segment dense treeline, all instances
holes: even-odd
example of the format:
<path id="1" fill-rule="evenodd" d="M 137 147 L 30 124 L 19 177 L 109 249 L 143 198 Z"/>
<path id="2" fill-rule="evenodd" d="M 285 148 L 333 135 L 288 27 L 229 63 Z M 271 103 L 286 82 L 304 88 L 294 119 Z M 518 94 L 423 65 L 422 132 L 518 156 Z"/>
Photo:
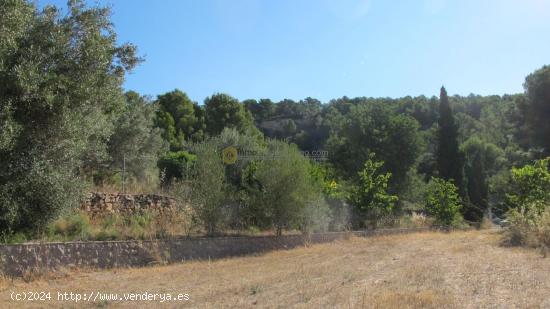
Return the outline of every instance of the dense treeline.
<path id="1" fill-rule="evenodd" d="M 526 77 L 524 94 L 497 96 L 449 96 L 442 86 L 439 97 L 369 98 L 338 98 L 324 103 L 309 97 L 299 101 L 287 99 L 277 102 L 267 99 L 241 101 L 227 94 L 215 93 L 199 104 L 177 89 L 152 98 L 122 89 L 125 74 L 141 61 L 132 44 L 118 45 L 107 8 L 88 8 L 82 1 L 70 1 L 66 16 L 51 5 L 39 11 L 32 3 L 22 0 L 7 0 L 0 4 L 0 179 L 0 233 L 7 236 L 21 231 L 33 236 L 44 230 L 50 222 L 77 206 L 84 192 L 95 187 L 129 185 L 146 191 L 161 188 L 193 206 L 195 220 L 205 232 L 212 234 L 225 229 L 296 229 L 302 230 L 358 228 L 389 222 L 412 212 L 423 213 L 434 217 L 437 224 L 456 225 L 479 222 L 491 213 L 502 216 L 519 205 L 511 202 L 509 192 L 515 192 L 514 169 L 550 155 L 550 67 L 543 67 Z M 322 153 L 321 161 L 313 161 L 302 153 Z M 236 162 L 224 157 L 228 149 L 235 149 Z"/>

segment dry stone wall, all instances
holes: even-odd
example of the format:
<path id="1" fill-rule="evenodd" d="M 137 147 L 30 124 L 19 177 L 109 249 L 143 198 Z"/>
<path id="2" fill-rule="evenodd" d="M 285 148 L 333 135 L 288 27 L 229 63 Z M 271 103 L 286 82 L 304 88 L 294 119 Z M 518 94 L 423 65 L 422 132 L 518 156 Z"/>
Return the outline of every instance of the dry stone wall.
<path id="1" fill-rule="evenodd" d="M 93 215 L 114 213 L 127 214 L 141 213 L 147 210 L 153 210 L 162 212 L 167 211 L 175 211 L 179 205 L 174 199 L 165 196 L 150 194 L 137 194 L 137 195 L 117 193 L 108 193 L 94 192 L 87 195 L 80 207 L 83 210 Z"/>

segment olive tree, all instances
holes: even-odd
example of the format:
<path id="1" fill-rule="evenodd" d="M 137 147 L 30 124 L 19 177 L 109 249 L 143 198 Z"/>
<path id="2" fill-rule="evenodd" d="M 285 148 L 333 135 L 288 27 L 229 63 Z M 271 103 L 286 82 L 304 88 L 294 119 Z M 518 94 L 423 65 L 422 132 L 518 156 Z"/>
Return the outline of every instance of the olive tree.
<path id="1" fill-rule="evenodd" d="M 284 228 L 304 228 L 305 212 L 308 208 L 308 204 L 319 200 L 319 188 L 316 188 L 310 172 L 311 167 L 309 162 L 298 150 L 295 146 L 289 145 L 281 141 L 271 140 L 268 144 L 267 152 L 265 158 L 259 162 L 257 168 L 255 176 L 260 184 L 260 190 L 257 196 L 257 202 L 261 204 L 268 214 L 272 224 L 276 229 L 277 235 L 281 235 Z M 310 208 L 315 205 L 309 205 Z"/>
<path id="2" fill-rule="evenodd" d="M 83 188 L 82 176 L 94 168 L 107 157 L 107 141 L 112 132 L 115 112 L 125 102 L 121 88 L 125 73 L 133 68 L 140 60 L 135 55 L 135 47 L 129 44 L 119 45 L 111 23 L 109 9 L 99 7 L 87 8 L 82 1 L 69 1 L 67 14 L 62 14 L 56 7 L 48 6 L 40 10 L 31 2 L 23 0 L 0 1 L 0 85 L 0 115 L 2 132 L 0 136 L 0 205 L 0 233 L 7 234 L 17 231 L 35 232 L 65 209 L 77 205 Z"/>

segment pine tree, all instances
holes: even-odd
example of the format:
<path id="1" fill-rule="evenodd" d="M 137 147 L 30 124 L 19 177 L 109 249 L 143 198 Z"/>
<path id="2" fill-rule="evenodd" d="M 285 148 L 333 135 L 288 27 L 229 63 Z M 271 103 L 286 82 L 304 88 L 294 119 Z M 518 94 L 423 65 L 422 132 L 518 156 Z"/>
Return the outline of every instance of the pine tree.
<path id="1" fill-rule="evenodd" d="M 439 125 L 437 133 L 437 151 L 436 155 L 438 174 L 439 177 L 445 180 L 453 180 L 459 191 L 460 196 L 466 201 L 467 197 L 467 191 L 464 182 L 464 157 L 459 147 L 458 136 L 458 126 L 453 116 L 452 110 L 450 106 L 446 90 L 442 86 L 440 94 L 439 116 L 438 123 Z"/>

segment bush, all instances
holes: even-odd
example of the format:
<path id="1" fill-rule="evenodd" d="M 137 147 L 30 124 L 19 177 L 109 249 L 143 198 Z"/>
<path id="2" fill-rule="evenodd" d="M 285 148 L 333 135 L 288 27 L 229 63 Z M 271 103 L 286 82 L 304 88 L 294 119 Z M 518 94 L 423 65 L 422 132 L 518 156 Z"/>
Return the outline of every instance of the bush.
<path id="1" fill-rule="evenodd" d="M 203 227 L 205 231 L 208 235 L 213 235 L 226 225 L 226 220 L 229 216 L 226 207 L 228 203 L 228 186 L 226 180 L 225 169 L 222 161 L 220 145 L 218 138 L 211 138 L 200 144 L 193 145 L 193 150 L 197 158 L 193 165 L 189 171 L 189 176 L 186 180 L 175 183 L 172 189 L 177 198 L 182 201 L 188 201 L 193 209 L 193 220 Z"/>
<path id="2" fill-rule="evenodd" d="M 428 227 L 432 225 L 433 225 L 433 219 L 422 214 L 419 214 L 415 212 L 414 212 L 410 215 L 405 215 L 399 218 L 398 227 L 405 228 L 417 228 Z"/>
<path id="3" fill-rule="evenodd" d="M 523 245 L 546 248 L 550 247 L 550 193 L 547 191 L 550 186 L 550 173 L 548 169 L 550 158 L 536 161 L 533 165 L 527 165 L 521 168 L 512 168 L 512 185 L 513 191 L 508 196 L 508 201 L 511 208 L 507 213 L 509 225 L 506 235 L 508 242 L 515 245 Z"/>
<path id="4" fill-rule="evenodd" d="M 269 158 L 259 161 L 254 175 L 259 184 L 259 190 L 255 191 L 254 203 L 264 211 L 272 226 L 276 228 L 277 235 L 281 235 L 284 228 L 303 228 L 307 229 L 309 224 L 325 215 L 327 207 L 316 204 L 310 204 L 318 201 L 320 194 L 320 189 L 311 175 L 311 164 L 298 150 L 294 145 L 289 145 L 283 142 L 271 140 L 268 147 Z M 309 209 L 310 214 L 305 215 L 309 204 Z M 307 215 L 316 216 L 315 220 Z"/>
<path id="5" fill-rule="evenodd" d="M 47 233 L 50 239 L 65 240 L 63 241 L 72 240 L 87 240 L 91 238 L 92 234 L 92 230 L 91 226 L 90 221 L 87 215 L 83 213 L 77 212 L 67 217 L 58 219 L 48 225 L 47 229 Z"/>
<path id="6" fill-rule="evenodd" d="M 546 205 L 544 210 L 540 213 L 528 212 L 521 212 L 517 209 L 513 209 L 508 212 L 509 227 L 506 232 L 506 239 L 509 244 L 516 245 L 524 245 L 534 247 L 550 248 L 550 205 Z M 538 208 L 541 206 L 536 206 L 534 207 Z M 531 207 L 527 207 L 523 209 L 530 208 Z"/>
<path id="7" fill-rule="evenodd" d="M 99 231 L 94 235 L 94 239 L 100 241 L 118 240 L 122 238 L 121 235 L 120 231 L 115 227 L 109 227 Z"/>
<path id="8" fill-rule="evenodd" d="M 126 218 L 125 222 L 125 226 L 127 230 L 127 234 L 130 238 L 137 239 L 144 239 L 148 237 L 154 237 L 155 232 L 151 230 L 154 228 L 154 216 L 148 213 L 144 214 L 133 214 Z"/>
<path id="9" fill-rule="evenodd" d="M 370 154 L 369 159 L 365 162 L 363 170 L 359 174 L 359 184 L 353 187 L 350 200 L 352 205 L 354 205 L 357 209 L 361 220 L 367 220 L 376 226 L 376 222 L 382 218 L 391 215 L 396 202 L 398 201 L 398 197 L 388 193 L 388 184 L 392 173 L 382 173 L 381 169 L 384 164 L 383 162 L 374 160 L 374 154 Z"/>
<path id="10" fill-rule="evenodd" d="M 304 219 L 302 229 L 303 233 L 320 232 L 326 232 L 329 228 L 331 221 L 331 210 L 328 204 L 324 198 L 320 194 L 318 199 L 308 202 L 304 210 Z"/>
<path id="11" fill-rule="evenodd" d="M 18 233 L 1 235 L 0 239 L 0 243 L 11 244 L 23 243 L 29 240 L 28 235 L 25 235 L 27 234 L 20 232 L 16 232 Z"/>
<path id="12" fill-rule="evenodd" d="M 427 190 L 426 195 L 425 207 L 429 215 L 433 216 L 435 219 L 435 224 L 441 225 L 446 227 L 453 226 L 463 225 L 463 220 L 460 214 L 461 205 L 457 187 L 450 181 L 446 181 L 440 178 L 432 177 Z"/>
<path id="13" fill-rule="evenodd" d="M 550 173 L 549 169 L 550 157 L 545 159 L 536 161 L 533 165 L 526 165 L 521 168 L 512 168 L 511 173 L 512 180 L 511 181 L 512 193 L 508 194 L 508 202 L 512 208 L 528 208 L 532 211 L 537 211 L 541 212 L 546 204 L 550 202 Z M 524 213 L 527 209 L 519 210 Z M 533 206 L 541 206 L 538 209 Z"/>
<path id="14" fill-rule="evenodd" d="M 181 179 L 185 177 L 183 176 L 188 176 L 188 172 L 191 166 L 196 160 L 196 156 L 186 151 L 179 151 L 177 152 L 169 152 L 165 155 L 160 158 L 157 165 L 163 176 L 163 185 L 167 185 L 171 183 L 174 179 Z"/>
<path id="15" fill-rule="evenodd" d="M 351 212 L 350 207 L 343 199 L 330 197 L 326 197 L 325 200 L 329 207 L 330 211 L 329 231 L 342 231 L 351 229 Z"/>

